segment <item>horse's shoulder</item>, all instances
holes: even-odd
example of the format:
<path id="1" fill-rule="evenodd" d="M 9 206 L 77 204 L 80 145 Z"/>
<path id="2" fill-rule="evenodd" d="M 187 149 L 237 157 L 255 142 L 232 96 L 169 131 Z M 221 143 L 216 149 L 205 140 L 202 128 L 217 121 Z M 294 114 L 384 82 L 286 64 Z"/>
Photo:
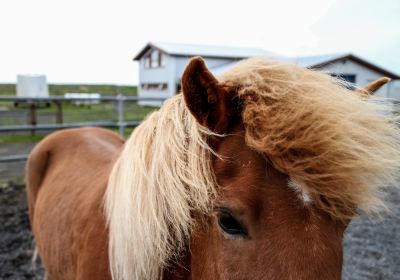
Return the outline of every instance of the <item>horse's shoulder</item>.
<path id="1" fill-rule="evenodd" d="M 80 128 L 68 129 L 55 132 L 47 136 L 34 147 L 29 157 L 27 166 L 46 166 L 50 159 L 52 163 L 57 162 L 68 162 L 73 159 L 78 160 L 105 161 L 107 162 L 116 157 L 120 153 L 118 152 L 123 145 L 124 141 L 118 134 L 108 130 L 100 128 L 89 127 L 87 128 Z M 77 154 L 81 155 L 78 158 L 73 156 Z"/>
<path id="2" fill-rule="evenodd" d="M 64 150 L 70 148 L 77 149 L 80 147 L 90 145 L 90 146 L 105 145 L 109 145 L 117 147 L 123 145 L 124 139 L 114 132 L 106 129 L 94 127 L 87 127 L 83 128 L 77 128 L 67 129 L 55 132 L 45 137 L 36 147 L 43 149 L 52 150 L 56 149 L 60 147 Z"/>
<path id="3" fill-rule="evenodd" d="M 64 142 L 66 141 L 70 143 L 75 142 L 73 143 L 86 141 L 88 140 L 92 142 L 98 139 L 105 141 L 113 142 L 117 144 L 120 144 L 124 142 L 123 138 L 122 138 L 116 133 L 112 131 L 103 128 L 93 127 L 86 127 L 82 128 L 75 128 L 58 131 L 51 134 L 46 137 L 52 142 Z"/>

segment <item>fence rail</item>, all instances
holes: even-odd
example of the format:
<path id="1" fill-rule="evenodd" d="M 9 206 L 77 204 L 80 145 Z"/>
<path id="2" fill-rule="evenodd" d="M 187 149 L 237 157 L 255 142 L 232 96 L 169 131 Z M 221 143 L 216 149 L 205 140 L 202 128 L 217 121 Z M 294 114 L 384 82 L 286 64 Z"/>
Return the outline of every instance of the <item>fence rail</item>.
<path id="1" fill-rule="evenodd" d="M 112 128 L 118 128 L 119 134 L 124 135 L 125 128 L 130 127 L 134 127 L 140 124 L 141 120 L 124 120 L 124 106 L 126 102 L 132 102 L 149 101 L 162 102 L 166 99 L 158 98 L 147 98 L 132 96 L 117 95 L 115 96 L 101 96 L 96 98 L 90 97 L 64 97 L 60 96 L 42 97 L 27 97 L 5 96 L 0 96 L 0 102 L 4 102 L 25 103 L 30 105 L 29 109 L 31 112 L 32 118 L 36 118 L 33 114 L 36 114 L 36 105 L 42 102 L 55 103 L 61 115 L 60 119 L 62 120 L 62 109 L 60 104 L 64 102 L 79 101 L 112 102 L 116 102 L 116 107 L 117 121 L 108 121 L 108 120 L 89 122 L 55 123 L 19 125 L 14 125 L 0 126 L 0 133 L 12 132 L 35 131 L 50 131 L 69 128 L 73 128 L 89 126 Z M 27 155 L 9 155 L 0 157 L 0 163 L 3 163 L 19 161 L 23 161 L 27 159 Z"/>
<path id="2" fill-rule="evenodd" d="M 120 100 L 127 101 L 163 101 L 166 99 L 159 98 L 141 97 L 135 96 L 131 96 L 118 95 L 114 96 L 101 96 L 97 98 L 89 97 L 66 97 L 60 96 L 38 97 L 28 97 L 6 96 L 0 96 L 0 101 L 22 101 L 26 102 L 49 101 L 103 101 L 116 101 Z"/>
<path id="3" fill-rule="evenodd" d="M 28 159 L 28 154 L 23 154 L 21 155 L 16 155 L 4 156 L 0 157 L 0 163 L 16 162 L 21 161 L 26 161 L 27 157 Z"/>
<path id="4" fill-rule="evenodd" d="M 70 128 L 74 128 L 90 126 L 98 127 L 115 128 L 119 128 L 134 127 L 141 123 L 138 121 L 132 121 L 120 122 L 116 123 L 111 121 L 101 121 L 97 122 L 91 122 L 59 124 L 47 124 L 29 125 L 7 126 L 0 126 L 0 132 L 7 132 L 30 131 L 39 131 L 43 130 L 47 131 Z M 124 134 L 120 132 L 121 135 Z"/>

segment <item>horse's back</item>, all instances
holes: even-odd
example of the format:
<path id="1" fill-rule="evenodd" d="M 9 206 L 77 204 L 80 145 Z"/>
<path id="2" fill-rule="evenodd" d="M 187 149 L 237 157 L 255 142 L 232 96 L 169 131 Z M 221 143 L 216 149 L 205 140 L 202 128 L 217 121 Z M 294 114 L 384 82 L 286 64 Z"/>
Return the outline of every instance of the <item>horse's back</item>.
<path id="1" fill-rule="evenodd" d="M 38 249 L 46 270 L 53 279 L 109 279 L 107 248 L 107 233 L 103 213 L 102 204 L 109 174 L 123 144 L 123 140 L 116 134 L 107 130 L 98 128 L 82 128 L 61 131 L 49 135 L 34 148 L 27 162 L 26 175 L 29 210 L 32 228 Z"/>

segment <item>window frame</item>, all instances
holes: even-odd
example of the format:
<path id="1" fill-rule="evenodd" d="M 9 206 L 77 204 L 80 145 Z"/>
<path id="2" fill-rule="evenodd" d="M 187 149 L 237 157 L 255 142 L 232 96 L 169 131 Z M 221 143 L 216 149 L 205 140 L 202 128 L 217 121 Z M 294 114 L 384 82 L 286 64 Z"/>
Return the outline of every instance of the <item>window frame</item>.
<path id="1" fill-rule="evenodd" d="M 156 49 L 153 49 L 147 53 L 144 57 L 144 68 L 147 69 L 153 69 L 164 68 L 166 65 L 166 57 L 165 53 L 160 50 Z"/>

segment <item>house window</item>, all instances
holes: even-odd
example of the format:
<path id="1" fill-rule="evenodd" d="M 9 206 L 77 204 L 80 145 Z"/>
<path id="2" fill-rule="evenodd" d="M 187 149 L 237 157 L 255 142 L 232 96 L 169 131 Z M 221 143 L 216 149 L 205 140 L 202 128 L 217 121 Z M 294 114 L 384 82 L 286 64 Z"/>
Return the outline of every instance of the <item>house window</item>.
<path id="1" fill-rule="evenodd" d="M 331 74 L 331 76 L 348 82 L 351 83 L 355 83 L 356 81 L 356 75 L 354 74 Z"/>
<path id="2" fill-rule="evenodd" d="M 159 57 L 160 67 L 165 67 L 166 63 L 165 55 L 161 52 L 159 52 Z"/>
<path id="3" fill-rule="evenodd" d="M 168 87 L 167 83 L 143 83 L 145 84 L 141 84 L 141 88 L 145 90 L 159 90 L 163 91 L 168 89 Z"/>
<path id="4" fill-rule="evenodd" d="M 152 51 L 144 57 L 144 66 L 146 69 L 153 68 L 158 68 L 163 67 L 166 65 L 165 54 L 158 50 L 154 50 Z"/>
<path id="5" fill-rule="evenodd" d="M 159 52 L 158 50 L 154 50 L 150 55 L 151 59 L 151 68 L 158 68 L 160 64 L 159 59 Z"/>
<path id="6" fill-rule="evenodd" d="M 144 60 L 144 66 L 146 69 L 150 68 L 151 64 L 151 59 L 150 55 L 149 55 L 145 57 Z"/>
<path id="7" fill-rule="evenodd" d="M 339 79 L 348 83 L 346 87 L 352 90 L 356 88 L 351 84 L 355 84 L 356 82 L 356 75 L 354 74 L 338 74 L 332 73 L 331 76 Z"/>

